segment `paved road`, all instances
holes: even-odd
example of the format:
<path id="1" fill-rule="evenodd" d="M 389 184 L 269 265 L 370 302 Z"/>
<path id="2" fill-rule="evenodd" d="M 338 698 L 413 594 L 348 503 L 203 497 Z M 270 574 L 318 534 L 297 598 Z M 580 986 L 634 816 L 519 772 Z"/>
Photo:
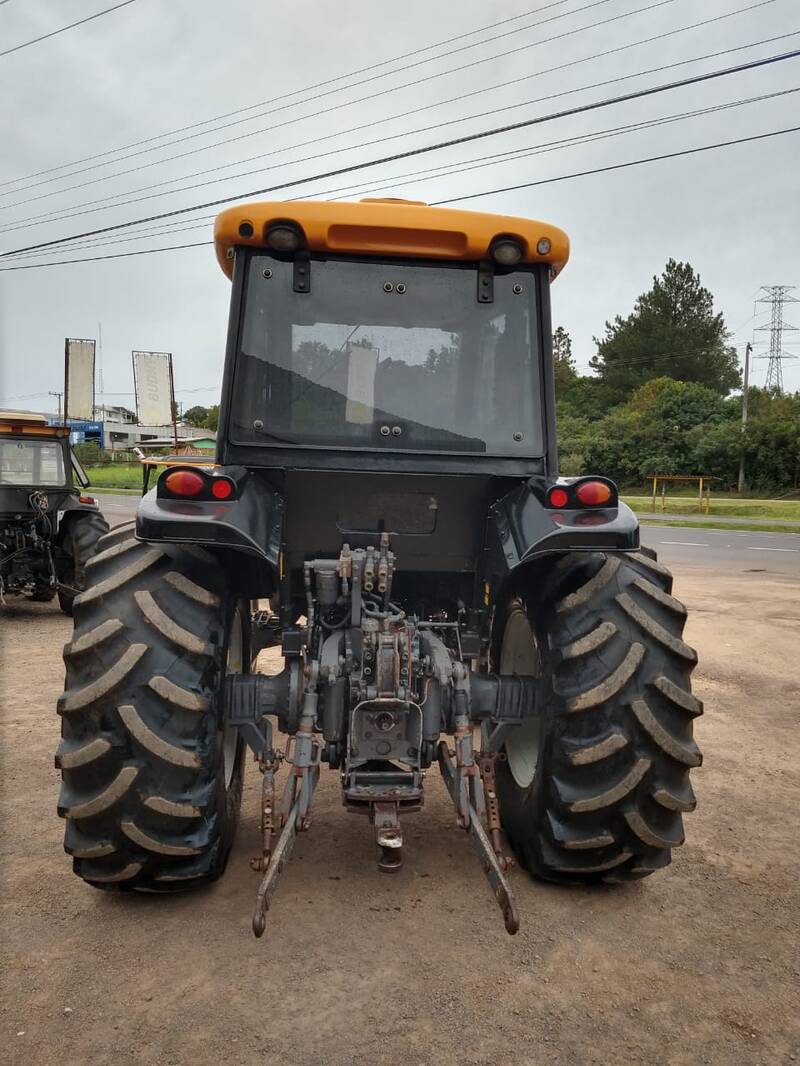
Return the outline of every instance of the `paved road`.
<path id="1" fill-rule="evenodd" d="M 642 543 L 656 550 L 661 560 L 674 571 L 687 567 L 729 572 L 784 574 L 800 577 L 800 535 L 673 527 L 661 528 L 642 527 Z"/>
<path id="2" fill-rule="evenodd" d="M 695 528 L 642 526 L 642 542 L 655 549 L 666 565 L 675 570 L 685 567 L 707 568 L 715 571 L 784 574 L 800 577 L 800 535 L 699 529 Z M 137 495 L 105 495 L 100 497 L 102 511 L 111 525 L 116 525 L 133 517 L 139 500 Z"/>

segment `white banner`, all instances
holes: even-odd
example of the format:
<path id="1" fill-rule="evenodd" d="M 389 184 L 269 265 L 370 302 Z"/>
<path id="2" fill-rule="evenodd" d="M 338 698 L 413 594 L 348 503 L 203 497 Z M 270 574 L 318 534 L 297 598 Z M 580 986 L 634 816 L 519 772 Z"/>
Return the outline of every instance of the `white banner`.
<path id="1" fill-rule="evenodd" d="M 85 420 L 93 420 L 95 396 L 94 387 L 95 361 L 95 340 L 66 338 L 65 343 L 65 388 L 64 417 Z"/>
<path id="2" fill-rule="evenodd" d="M 145 352 L 135 351 L 132 353 L 137 414 L 140 425 L 151 426 L 161 426 L 170 424 L 173 420 L 172 408 L 173 396 L 172 369 L 171 353 Z"/>

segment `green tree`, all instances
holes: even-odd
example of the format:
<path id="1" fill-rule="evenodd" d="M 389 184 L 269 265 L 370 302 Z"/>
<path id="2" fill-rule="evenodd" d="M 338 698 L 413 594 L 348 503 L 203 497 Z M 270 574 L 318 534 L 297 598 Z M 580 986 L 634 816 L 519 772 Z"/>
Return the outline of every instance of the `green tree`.
<path id="1" fill-rule="evenodd" d="M 578 376 L 572 355 L 572 343 L 570 335 L 562 326 L 558 326 L 553 334 L 553 355 L 555 387 L 557 398 L 566 398 L 577 381 Z"/>
<path id="2" fill-rule="evenodd" d="M 183 420 L 193 427 L 204 427 L 209 413 L 208 408 L 199 405 L 191 408 L 186 411 L 183 416 Z"/>
<path id="3" fill-rule="evenodd" d="M 647 382 L 634 392 L 628 403 L 618 406 L 594 426 L 584 446 L 586 469 L 607 475 L 624 484 L 639 484 L 650 474 L 690 475 L 702 473 L 716 473 L 702 447 L 703 439 L 722 425 L 726 430 L 714 437 L 727 456 L 739 427 L 728 417 L 725 401 L 713 390 L 693 382 L 683 382 L 668 378 L 660 378 Z M 731 460 L 725 458 L 725 471 Z"/>
<path id="4" fill-rule="evenodd" d="M 618 316 L 611 322 L 606 322 L 605 334 L 601 339 L 595 338 L 597 353 L 590 364 L 608 389 L 612 402 L 622 402 L 641 384 L 651 378 L 667 375 L 682 382 L 696 382 L 723 396 L 739 385 L 740 379 L 736 350 L 728 344 L 729 336 L 722 314 L 714 314 L 712 295 L 689 264 L 670 259 L 662 275 L 654 277 L 652 288 L 637 299 L 633 312 L 625 318 Z"/>
<path id="5" fill-rule="evenodd" d="M 204 421 L 202 427 L 216 432 L 218 428 L 219 418 L 219 404 L 209 406 L 206 419 Z"/>

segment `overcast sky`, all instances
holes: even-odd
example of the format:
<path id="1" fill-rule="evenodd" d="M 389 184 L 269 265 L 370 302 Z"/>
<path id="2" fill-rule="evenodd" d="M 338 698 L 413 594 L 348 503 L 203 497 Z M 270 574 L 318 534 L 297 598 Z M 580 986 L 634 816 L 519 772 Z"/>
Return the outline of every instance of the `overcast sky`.
<path id="1" fill-rule="evenodd" d="M 0 250 L 7 251 L 319 173 L 340 166 L 796 48 L 800 39 L 798 0 L 509 0 L 505 3 L 356 0 L 300 0 L 287 4 L 232 0 L 136 0 L 116 12 L 0 58 Z M 553 288 L 554 322 L 569 329 L 578 365 L 585 368 L 607 318 L 626 313 L 670 257 L 691 262 L 713 294 L 740 350 L 768 315 L 763 305 L 752 317 L 759 285 L 800 284 L 800 133 L 672 160 L 472 199 L 457 206 L 541 218 L 568 231 L 573 258 Z M 62 389 L 64 336 L 95 338 L 101 322 L 106 402 L 133 404 L 130 349 L 173 351 L 177 397 L 185 405 L 217 402 L 222 369 L 229 288 L 210 246 L 0 274 L 0 404 L 47 410 L 47 391 Z M 800 124 L 800 92 L 470 170 L 472 160 L 800 87 L 800 59 L 793 60 L 333 179 L 315 181 L 269 197 L 357 198 L 366 191 L 432 201 L 538 180 Z M 0 4 L 0 52 L 113 5 L 116 0 L 6 0 Z M 0 261 L 6 267 L 210 240 L 214 207 L 179 218 L 170 233 L 131 240 L 131 232 L 108 233 L 105 244 Z M 549 100 L 540 98 L 793 32 L 796 36 Z M 305 92 L 307 88 L 517 15 L 523 18 Z M 252 110 L 122 151 L 116 149 L 244 108 Z M 747 7 L 752 9 L 644 45 L 636 42 Z M 783 365 L 786 387 L 800 389 L 800 359 Z M 443 177 L 401 175 L 464 163 Z M 763 384 L 767 361 L 755 361 L 752 381 Z M 800 327 L 800 304 L 785 316 Z M 630 45 L 597 60 L 589 56 Z"/>

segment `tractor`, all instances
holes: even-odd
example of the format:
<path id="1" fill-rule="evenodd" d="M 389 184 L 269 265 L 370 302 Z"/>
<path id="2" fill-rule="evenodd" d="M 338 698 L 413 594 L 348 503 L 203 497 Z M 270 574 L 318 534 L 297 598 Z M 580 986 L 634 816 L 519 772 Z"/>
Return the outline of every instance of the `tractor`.
<path id="1" fill-rule="evenodd" d="M 425 777 L 438 764 L 456 813 L 481 862 L 510 934 L 520 925 L 509 872 L 515 862 L 539 879 L 572 884 L 631 882 L 664 867 L 683 838 L 682 815 L 696 806 L 688 771 L 702 760 L 691 729 L 702 708 L 689 686 L 697 655 L 681 638 L 687 611 L 671 594 L 672 576 L 640 542 L 637 520 L 606 476 L 559 477 L 549 291 L 569 258 L 566 233 L 539 221 L 389 200 L 249 203 L 226 210 L 215 221 L 216 256 L 232 287 L 215 466 L 169 465 L 140 503 L 135 521 L 110 531 L 87 566 L 87 587 L 75 600 L 74 634 L 65 649 L 59 813 L 66 819 L 65 847 L 77 875 L 98 889 L 171 892 L 205 884 L 222 875 L 236 831 L 247 747 L 262 773 L 254 933 L 261 936 L 276 887 L 298 834 L 309 830 L 314 792 L 323 766 L 339 774 L 342 803 L 373 831 L 379 868 L 392 873 L 403 862 L 403 821 L 423 807 Z M 257 654 L 267 647 L 283 668 L 258 672 Z"/>
<path id="2" fill-rule="evenodd" d="M 39 602 L 51 601 L 57 595 L 61 609 L 69 616 L 76 596 L 86 585 L 86 565 L 96 550 L 98 541 L 109 529 L 95 497 L 85 494 L 88 479 L 70 446 L 68 426 L 50 426 L 44 417 L 29 413 L 0 412 L 0 600 L 10 595 L 20 595 Z"/>

